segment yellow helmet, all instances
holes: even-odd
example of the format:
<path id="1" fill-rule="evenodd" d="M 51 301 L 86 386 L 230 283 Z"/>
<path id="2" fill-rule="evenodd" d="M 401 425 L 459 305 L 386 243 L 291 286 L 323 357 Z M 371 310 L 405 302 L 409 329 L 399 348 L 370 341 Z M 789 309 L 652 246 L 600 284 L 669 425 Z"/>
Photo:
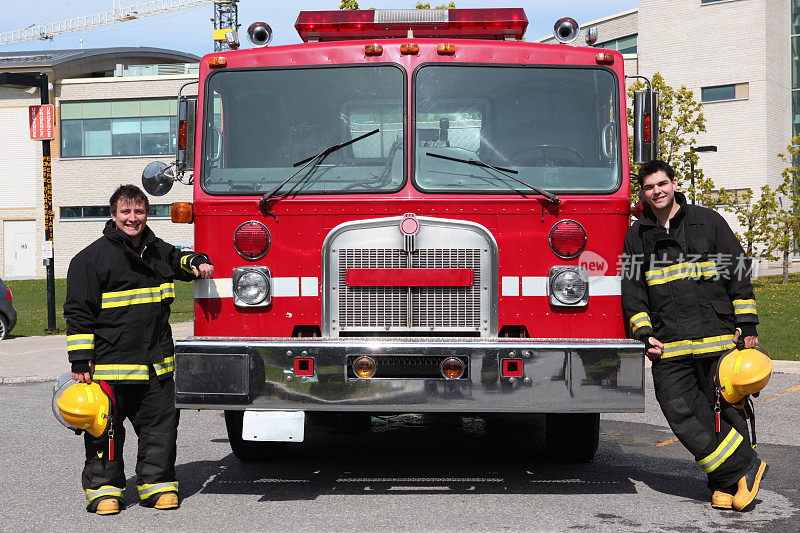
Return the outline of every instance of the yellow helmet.
<path id="1" fill-rule="evenodd" d="M 756 349 L 750 348 L 741 350 L 735 349 L 722 357 L 720 359 L 715 377 L 715 381 L 723 397 L 728 403 L 735 404 L 739 402 L 747 395 L 757 393 L 765 387 L 770 378 L 773 365 L 768 355 Z"/>
<path id="2" fill-rule="evenodd" d="M 111 407 L 109 397 L 98 382 L 86 383 L 80 383 L 71 379 L 71 373 L 67 373 L 61 377 L 54 388 L 54 392 L 52 404 L 53 412 L 61 424 L 77 432 L 84 431 L 95 437 L 102 437 L 107 430 L 110 417 L 109 412 Z"/>

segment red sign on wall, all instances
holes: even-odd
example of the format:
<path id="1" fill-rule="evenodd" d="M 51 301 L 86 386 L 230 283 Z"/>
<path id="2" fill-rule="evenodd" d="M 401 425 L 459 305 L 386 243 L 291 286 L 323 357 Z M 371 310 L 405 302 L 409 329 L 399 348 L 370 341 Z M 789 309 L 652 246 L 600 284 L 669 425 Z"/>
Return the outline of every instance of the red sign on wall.
<path id="1" fill-rule="evenodd" d="M 50 140 L 54 139 L 54 106 L 50 104 L 46 105 L 33 105 L 29 106 L 30 139 L 34 140 Z"/>

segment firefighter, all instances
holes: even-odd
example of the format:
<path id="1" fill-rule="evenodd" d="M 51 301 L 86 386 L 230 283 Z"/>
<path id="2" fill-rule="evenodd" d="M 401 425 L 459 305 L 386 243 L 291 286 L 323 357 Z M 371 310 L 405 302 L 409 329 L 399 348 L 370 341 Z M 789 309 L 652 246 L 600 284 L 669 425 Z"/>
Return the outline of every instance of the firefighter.
<path id="1" fill-rule="evenodd" d="M 662 160 L 643 164 L 637 177 L 645 205 L 642 216 L 629 229 L 624 240 L 622 292 L 623 309 L 633 337 L 645 343 L 647 356 L 652 360 L 652 372 L 656 397 L 670 428 L 707 474 L 713 508 L 742 510 L 753 501 L 768 467 L 751 446 L 744 413 L 719 397 L 714 382 L 716 363 L 721 356 L 739 344 L 752 349 L 757 343 L 757 314 L 749 270 L 750 263 L 727 223 L 719 214 L 709 209 L 687 204 L 685 196 L 678 191 L 673 169 Z"/>
<path id="2" fill-rule="evenodd" d="M 117 414 L 109 431 L 115 450 L 109 450 L 108 439 L 98 439 L 86 432 L 84 441 L 86 457 L 82 480 L 89 512 L 106 515 L 119 513 L 126 481 L 123 469 L 122 450 L 125 438 L 124 419 L 129 418 L 138 437 L 137 473 L 139 498 L 142 505 L 162 509 L 174 509 L 179 506 L 177 481 L 175 476 L 176 445 L 178 414 L 174 406 L 173 357 L 173 340 L 169 323 L 170 305 L 174 299 L 174 279 L 189 281 L 198 278 L 211 278 L 214 268 L 206 254 L 185 252 L 159 239 L 147 225 L 149 202 L 144 192 L 134 185 L 122 185 L 110 197 L 111 220 L 106 223 L 102 236 L 75 256 L 69 265 L 64 313 L 67 324 L 67 350 L 74 380 L 80 382 L 104 381 L 109 384 L 115 399 Z"/>

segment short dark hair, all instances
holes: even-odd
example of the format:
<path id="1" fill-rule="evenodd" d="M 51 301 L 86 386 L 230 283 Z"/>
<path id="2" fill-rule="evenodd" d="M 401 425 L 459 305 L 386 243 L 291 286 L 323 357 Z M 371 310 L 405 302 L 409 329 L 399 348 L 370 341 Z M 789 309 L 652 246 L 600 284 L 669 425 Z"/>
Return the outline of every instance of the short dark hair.
<path id="1" fill-rule="evenodd" d="M 112 195 L 109 202 L 111 215 L 116 215 L 118 200 L 125 200 L 130 203 L 143 203 L 145 207 L 145 211 L 149 214 L 149 201 L 145 193 L 138 187 L 131 184 L 120 185 Z"/>
<path id="2" fill-rule="evenodd" d="M 646 177 L 661 171 L 665 172 L 670 180 L 672 182 L 675 178 L 675 173 L 673 168 L 666 162 L 659 160 L 652 160 L 641 165 L 637 178 L 637 182 L 641 186 L 645 177 Z"/>

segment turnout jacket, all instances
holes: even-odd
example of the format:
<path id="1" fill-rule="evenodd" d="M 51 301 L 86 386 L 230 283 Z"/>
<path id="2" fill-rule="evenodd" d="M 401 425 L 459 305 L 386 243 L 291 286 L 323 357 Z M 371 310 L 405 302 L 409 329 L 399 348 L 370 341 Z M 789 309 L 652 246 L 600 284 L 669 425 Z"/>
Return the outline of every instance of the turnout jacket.
<path id="1" fill-rule="evenodd" d="M 140 249 L 136 250 L 127 235 L 118 230 L 113 220 L 109 220 L 104 228 L 103 236 L 78 253 L 70 263 L 67 278 L 67 295 L 63 312 L 67 323 L 67 341 L 68 357 L 75 371 L 88 371 L 89 361 L 95 362 L 94 379 L 130 383 L 147 383 L 150 365 L 160 379 L 172 376 L 174 367 L 172 331 L 169 323 L 170 305 L 174 299 L 174 279 L 189 281 L 195 279 L 191 267 L 210 262 L 205 254 L 184 252 L 156 237 L 149 227 L 144 227 Z"/>
<path id="2" fill-rule="evenodd" d="M 622 279 L 622 301 L 624 314 L 633 338 L 642 339 L 652 336 L 665 344 L 663 358 L 682 356 L 709 356 L 734 347 L 733 338 L 735 328 L 742 328 L 743 335 L 754 335 L 758 320 L 750 274 L 750 262 L 732 231 L 721 215 L 707 208 L 687 204 L 685 196 L 676 191 L 675 198 L 680 207 L 669 223 L 669 231 L 659 225 L 651 208 L 646 206 L 640 219 L 629 228 L 624 241 Z"/>

